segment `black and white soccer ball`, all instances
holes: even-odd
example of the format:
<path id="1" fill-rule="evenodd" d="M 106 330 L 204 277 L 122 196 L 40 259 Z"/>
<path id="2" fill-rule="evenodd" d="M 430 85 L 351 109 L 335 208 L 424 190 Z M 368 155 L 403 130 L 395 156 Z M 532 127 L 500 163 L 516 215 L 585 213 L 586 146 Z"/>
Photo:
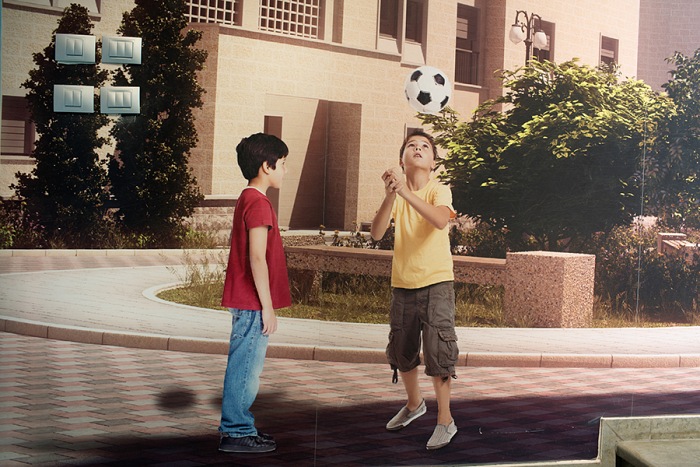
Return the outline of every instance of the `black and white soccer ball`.
<path id="1" fill-rule="evenodd" d="M 410 106 L 419 113 L 435 114 L 441 111 L 448 103 L 452 93 L 452 88 L 451 83 L 445 74 L 439 69 L 429 66 L 422 66 L 410 72 L 405 81 L 405 92 L 406 98 Z"/>

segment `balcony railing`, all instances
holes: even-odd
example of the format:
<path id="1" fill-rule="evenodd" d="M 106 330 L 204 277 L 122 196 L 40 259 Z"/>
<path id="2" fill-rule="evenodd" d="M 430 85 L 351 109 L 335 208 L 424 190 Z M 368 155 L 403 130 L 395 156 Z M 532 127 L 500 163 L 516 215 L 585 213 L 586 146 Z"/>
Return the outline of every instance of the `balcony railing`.
<path id="1" fill-rule="evenodd" d="M 456 49 L 455 80 L 457 83 L 470 84 L 478 84 L 478 71 L 479 53 L 471 50 Z"/>

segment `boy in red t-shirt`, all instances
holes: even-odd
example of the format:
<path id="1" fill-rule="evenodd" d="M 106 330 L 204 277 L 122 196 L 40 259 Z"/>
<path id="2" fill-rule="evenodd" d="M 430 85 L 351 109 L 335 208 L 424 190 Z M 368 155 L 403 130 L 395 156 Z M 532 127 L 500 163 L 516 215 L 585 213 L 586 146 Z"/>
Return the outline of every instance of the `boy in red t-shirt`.
<path id="1" fill-rule="evenodd" d="M 257 431 L 250 409 L 257 395 L 269 337 L 277 328 L 275 309 L 291 306 L 291 301 L 285 257 L 276 215 L 266 193 L 268 187 L 280 188 L 286 171 L 287 145 L 275 136 L 258 133 L 241 140 L 236 148 L 239 165 L 244 176 L 249 182 L 237 201 L 233 221 L 230 252 L 221 305 L 229 308 L 233 316 L 233 321 L 228 359 L 223 388 L 221 420 L 219 430 L 221 436 L 219 450 L 226 452 L 260 453 L 274 451 L 277 445 L 272 437 Z"/>

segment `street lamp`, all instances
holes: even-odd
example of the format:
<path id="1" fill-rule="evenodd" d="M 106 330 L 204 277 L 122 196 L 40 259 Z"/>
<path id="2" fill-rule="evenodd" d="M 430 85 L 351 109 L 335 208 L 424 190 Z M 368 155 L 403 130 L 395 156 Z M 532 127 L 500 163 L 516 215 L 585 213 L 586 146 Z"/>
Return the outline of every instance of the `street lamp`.
<path id="1" fill-rule="evenodd" d="M 541 17 L 537 14 L 533 13 L 529 15 L 526 11 L 518 10 L 516 13 L 516 17 L 509 34 L 509 38 L 514 44 L 518 44 L 524 40 L 526 47 L 526 66 L 530 59 L 533 45 L 538 48 L 544 48 L 547 44 L 547 37 L 545 32 L 541 28 Z M 519 20 L 521 13 L 525 18 L 525 22 Z M 537 28 L 534 20 L 537 19 Z"/>

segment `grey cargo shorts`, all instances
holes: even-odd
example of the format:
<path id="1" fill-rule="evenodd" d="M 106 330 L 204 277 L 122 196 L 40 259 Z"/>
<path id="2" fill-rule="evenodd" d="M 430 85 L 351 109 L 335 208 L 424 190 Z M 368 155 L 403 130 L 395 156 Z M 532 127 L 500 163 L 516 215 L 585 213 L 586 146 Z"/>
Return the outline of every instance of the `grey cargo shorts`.
<path id="1" fill-rule="evenodd" d="M 417 289 L 393 288 L 392 293 L 389 341 L 386 351 L 388 361 L 394 371 L 394 382 L 397 382 L 396 370 L 403 372 L 411 371 L 420 364 L 421 336 L 423 343 L 423 355 L 425 362 L 425 373 L 429 376 L 456 378 L 455 367 L 459 352 L 454 322 L 455 308 L 454 284 L 451 280 Z"/>

